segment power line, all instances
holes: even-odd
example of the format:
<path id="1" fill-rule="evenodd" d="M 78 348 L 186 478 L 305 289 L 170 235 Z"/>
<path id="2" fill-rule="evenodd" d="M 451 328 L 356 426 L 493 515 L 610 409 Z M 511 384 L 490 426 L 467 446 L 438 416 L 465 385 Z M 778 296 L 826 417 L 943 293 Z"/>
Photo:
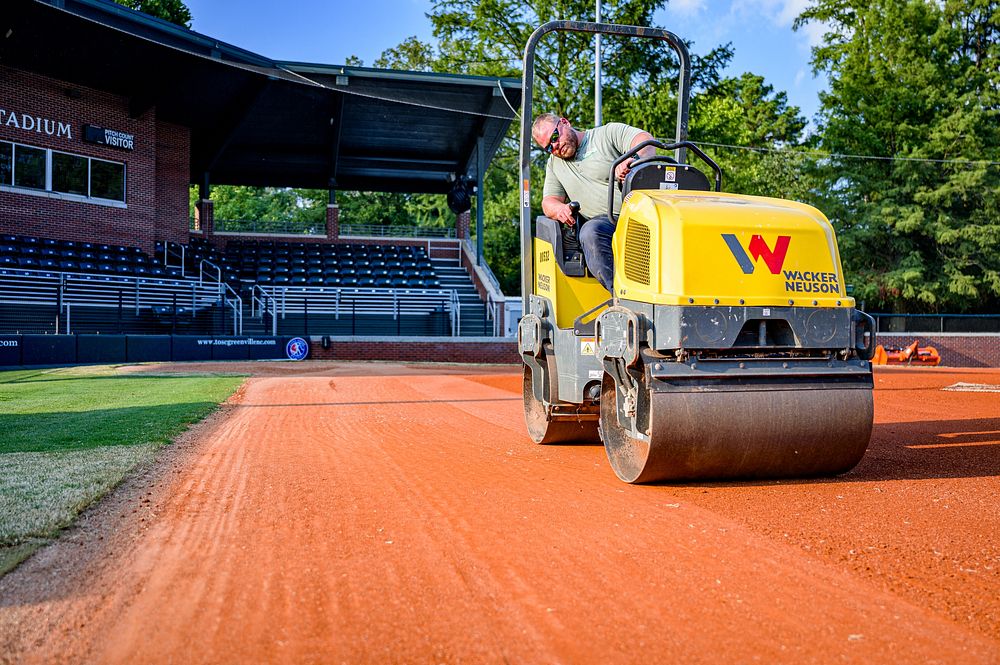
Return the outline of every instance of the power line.
<path id="1" fill-rule="evenodd" d="M 345 86 L 332 86 L 305 76 L 298 72 L 291 72 L 308 83 L 335 92 L 369 99 L 418 107 L 428 109 L 503 120 L 513 120 L 513 117 L 430 104 L 409 100 L 368 93 L 352 90 Z M 504 100 L 510 108 L 514 110 L 504 94 Z M 497 83 L 503 93 L 502 85 L 498 79 Z"/>
<path id="2" fill-rule="evenodd" d="M 765 153 L 810 155 L 815 156 L 847 159 L 928 163 L 944 164 L 1000 166 L 1000 161 L 982 160 L 946 159 L 880 156 L 874 155 L 861 155 L 842 153 L 834 153 L 815 150 L 802 150 L 778 148 L 766 148 L 699 141 L 691 140 L 699 145 Z"/>

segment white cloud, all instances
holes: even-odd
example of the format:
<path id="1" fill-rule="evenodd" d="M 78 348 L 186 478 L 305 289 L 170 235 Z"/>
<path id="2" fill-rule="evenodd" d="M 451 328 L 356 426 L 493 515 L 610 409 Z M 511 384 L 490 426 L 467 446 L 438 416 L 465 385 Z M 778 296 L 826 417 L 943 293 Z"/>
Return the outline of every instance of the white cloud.
<path id="1" fill-rule="evenodd" d="M 806 75 L 806 69 L 799 69 L 796 73 L 794 80 L 794 86 L 798 88 L 805 79 Z"/>
<path id="2" fill-rule="evenodd" d="M 824 35 L 828 30 L 828 25 L 822 22 L 810 21 L 799 30 L 806 35 L 808 43 L 810 47 L 818 46 L 822 44 Z"/>
<path id="3" fill-rule="evenodd" d="M 768 20 L 777 27 L 789 27 L 802 11 L 810 5 L 809 0 L 734 0 L 732 4 L 732 11 L 738 14 L 760 16 Z"/>
<path id="4" fill-rule="evenodd" d="M 790 26 L 794 21 L 810 4 L 808 0 L 783 0 L 778 16 L 779 25 L 784 26 Z"/>
<path id="5" fill-rule="evenodd" d="M 701 13 L 705 8 L 708 0 L 670 0 L 667 6 L 667 11 L 678 15 L 688 17 Z"/>

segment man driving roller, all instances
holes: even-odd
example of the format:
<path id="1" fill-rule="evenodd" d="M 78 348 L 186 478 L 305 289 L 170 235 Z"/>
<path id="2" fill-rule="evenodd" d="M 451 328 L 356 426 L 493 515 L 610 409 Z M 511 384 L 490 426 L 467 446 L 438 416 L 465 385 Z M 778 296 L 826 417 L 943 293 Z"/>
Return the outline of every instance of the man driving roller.
<path id="1" fill-rule="evenodd" d="M 643 130 L 621 123 L 611 123 L 583 131 L 575 130 L 567 119 L 551 113 L 542 113 L 533 121 L 532 138 L 551 157 L 547 160 L 542 203 L 543 214 L 568 226 L 576 223 L 568 201 L 580 202 L 580 216 L 586 221 L 579 233 L 579 241 L 589 270 L 610 293 L 613 288 L 614 264 L 611 240 L 616 226 L 608 217 L 607 204 L 608 181 L 611 165 L 628 150 L 653 137 Z M 626 160 L 615 169 L 615 177 L 619 182 L 624 180 L 632 160 Z M 655 156 L 655 147 L 649 146 L 641 151 L 635 159 Z M 616 187 L 614 209 L 617 215 L 621 206 L 621 195 Z"/>

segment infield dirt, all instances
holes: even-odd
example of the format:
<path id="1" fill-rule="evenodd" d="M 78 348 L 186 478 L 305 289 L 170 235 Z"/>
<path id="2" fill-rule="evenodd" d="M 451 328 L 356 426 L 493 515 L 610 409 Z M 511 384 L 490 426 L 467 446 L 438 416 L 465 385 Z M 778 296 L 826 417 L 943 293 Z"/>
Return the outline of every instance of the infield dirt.
<path id="1" fill-rule="evenodd" d="M 1000 653 L 1000 393 L 944 392 L 941 388 L 959 382 L 1000 384 L 998 370 L 891 369 L 876 371 L 876 428 L 868 454 L 855 470 L 839 478 L 812 481 L 630 486 L 615 479 L 599 446 L 536 446 L 527 438 L 522 420 L 519 368 L 419 366 L 381 364 L 259 363 L 138 367 L 128 371 L 249 371 L 255 375 L 223 410 L 166 450 L 157 464 L 128 481 L 61 539 L 0 580 L 0 660 L 7 662 L 252 662 L 395 663 L 822 662 L 999 663 Z"/>

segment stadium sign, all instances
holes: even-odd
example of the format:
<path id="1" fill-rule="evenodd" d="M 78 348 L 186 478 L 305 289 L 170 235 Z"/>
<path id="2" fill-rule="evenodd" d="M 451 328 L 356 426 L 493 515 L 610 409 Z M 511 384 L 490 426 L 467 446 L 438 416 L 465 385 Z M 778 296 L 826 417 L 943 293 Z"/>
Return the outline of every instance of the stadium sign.
<path id="1" fill-rule="evenodd" d="M 87 142 L 101 145 L 105 145 L 126 150 L 133 150 L 134 140 L 134 135 L 127 133 L 92 125 L 83 125 L 84 133 L 83 139 Z"/>
<path id="2" fill-rule="evenodd" d="M 0 108 L 0 126 L 31 132 L 72 139 L 71 124 L 51 119 L 20 112 Z"/>
<path id="3" fill-rule="evenodd" d="M 309 345 L 302 337 L 296 337 L 289 340 L 286 345 L 286 354 L 289 359 L 297 361 L 305 359 L 308 355 L 309 351 Z"/>

